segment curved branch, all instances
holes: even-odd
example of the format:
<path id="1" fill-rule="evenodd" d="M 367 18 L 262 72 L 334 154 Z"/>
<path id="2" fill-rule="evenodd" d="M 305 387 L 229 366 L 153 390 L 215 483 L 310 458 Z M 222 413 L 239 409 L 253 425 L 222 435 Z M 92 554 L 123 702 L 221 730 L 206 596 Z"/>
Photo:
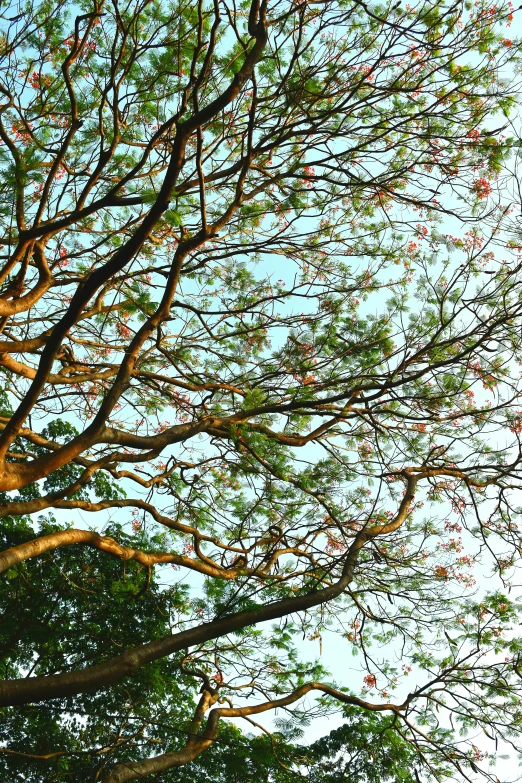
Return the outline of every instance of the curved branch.
<path id="1" fill-rule="evenodd" d="M 127 764 L 118 764 L 103 778 L 103 783 L 122 783 L 154 774 L 159 774 L 169 769 L 187 764 L 205 750 L 216 739 L 219 720 L 223 718 L 242 717 L 242 718 L 287 706 L 296 702 L 312 691 L 319 691 L 328 695 L 343 703 L 357 706 L 370 711 L 389 711 L 399 714 L 406 709 L 412 697 L 411 695 L 401 704 L 384 703 L 375 704 L 344 693 L 328 685 L 317 682 L 312 682 L 303 685 L 284 697 L 255 705 L 235 708 L 214 708 L 210 712 L 205 729 L 200 737 L 191 738 L 182 750 Z"/>
<path id="2" fill-rule="evenodd" d="M 386 525 L 363 529 L 359 532 L 346 553 L 340 578 L 330 586 L 294 597 L 281 600 L 217 619 L 127 650 L 122 655 L 78 671 L 19 680 L 7 680 L 0 683 L 0 706 L 6 706 L 68 696 L 87 691 L 97 690 L 129 676 L 145 664 L 176 652 L 238 631 L 249 626 L 279 618 L 327 603 L 342 594 L 352 581 L 359 553 L 367 541 L 380 534 L 398 529 L 408 516 L 417 481 L 416 477 L 405 474 L 407 488 L 395 518 Z"/>
<path id="3" fill-rule="evenodd" d="M 48 291 L 52 284 L 53 278 L 51 271 L 50 271 L 42 248 L 37 244 L 34 248 L 35 257 L 39 271 L 39 278 L 33 289 L 20 298 L 8 299 L 0 296 L 0 317 L 5 317 L 27 311 Z"/>
<path id="4" fill-rule="evenodd" d="M 231 580 L 246 574 L 257 574 L 255 569 L 224 568 L 207 564 L 182 555 L 166 552 L 148 553 L 141 550 L 119 544 L 116 540 L 111 537 L 101 535 L 93 531 L 77 529 L 69 529 L 52 533 L 15 546 L 0 552 L 0 573 L 24 561 L 60 547 L 75 544 L 83 544 L 109 554 L 121 560 L 133 560 L 147 567 L 163 563 L 171 563 L 191 569 L 212 577 L 218 577 Z M 266 578 L 266 574 L 259 574 Z"/>

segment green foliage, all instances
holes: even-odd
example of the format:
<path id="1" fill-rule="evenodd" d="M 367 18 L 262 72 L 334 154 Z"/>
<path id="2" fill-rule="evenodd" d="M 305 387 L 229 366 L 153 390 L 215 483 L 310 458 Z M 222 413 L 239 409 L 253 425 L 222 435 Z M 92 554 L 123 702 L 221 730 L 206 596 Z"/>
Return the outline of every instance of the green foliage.
<path id="1" fill-rule="evenodd" d="M 0 612 L 11 621 L 0 626 L 0 660 L 4 677 L 36 676 L 84 666 L 95 660 L 105 660 L 129 647 L 168 633 L 176 615 L 186 607 L 187 591 L 181 584 L 164 587 L 143 567 L 133 561 L 123 562 L 82 545 L 57 549 L 30 562 L 13 567 L 1 583 Z M 32 705 L 23 710 L 2 707 L 3 736 L 12 751 L 19 751 L 21 755 L 0 753 L 0 777 L 45 783 L 91 779 L 111 762 L 138 759 L 146 746 L 153 753 L 160 741 L 167 749 L 176 749 L 186 741 L 187 722 L 196 693 L 191 681 L 179 674 L 179 660 L 174 656 L 142 668 L 135 679 L 91 694 Z M 41 518 L 36 530 L 26 518 L 3 518 L 1 534 L 2 550 L 34 537 L 63 529 L 54 520 Z M 121 542 L 136 545 L 136 537 L 130 537 L 116 524 L 105 530 Z M 50 747 L 58 753 L 48 759 L 35 759 L 22 754 L 46 754 Z M 143 533 L 138 543 L 154 551 L 156 545 Z"/>
<path id="2" fill-rule="evenodd" d="M 304 753 L 308 770 L 308 779 L 313 783 L 336 783 L 345 776 L 355 783 L 417 783 L 415 772 L 418 762 L 416 750 L 397 733 L 398 723 L 395 719 L 376 714 L 366 714 L 362 717 L 359 710 L 350 709 L 345 711 L 346 722 L 342 725 L 311 745 L 308 751 Z"/>

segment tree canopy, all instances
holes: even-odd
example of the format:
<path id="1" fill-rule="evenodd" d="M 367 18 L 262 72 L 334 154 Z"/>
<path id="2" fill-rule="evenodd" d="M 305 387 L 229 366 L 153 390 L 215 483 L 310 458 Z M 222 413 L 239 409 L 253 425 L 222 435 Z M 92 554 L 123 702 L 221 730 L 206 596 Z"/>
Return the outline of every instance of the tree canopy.
<path id="1" fill-rule="evenodd" d="M 517 173 L 518 42 L 508 37 L 515 12 L 511 2 L 366 2 L 359 0 L 162 1 L 154 0 L 30 0 L 0 7 L 0 488 L 2 601 L 0 708 L 5 727 L 0 763 L 5 778 L 39 782 L 202 779 L 286 783 L 298 775 L 314 783 L 496 779 L 495 754 L 522 752 L 521 606 L 516 587 L 520 555 L 522 251 Z M 344 715 L 341 727 L 305 748 L 300 724 L 337 711 Z M 337 646 L 345 677 L 303 653 L 306 642 Z M 277 710 L 275 729 L 259 733 L 259 722 Z"/>

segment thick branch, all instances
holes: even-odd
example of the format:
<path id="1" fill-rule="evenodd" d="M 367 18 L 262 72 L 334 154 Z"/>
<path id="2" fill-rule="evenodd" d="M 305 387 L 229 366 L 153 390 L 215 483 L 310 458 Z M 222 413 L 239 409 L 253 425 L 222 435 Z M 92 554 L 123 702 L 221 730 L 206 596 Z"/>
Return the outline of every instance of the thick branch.
<path id="1" fill-rule="evenodd" d="M 68 696 L 87 691 L 96 690 L 112 684 L 131 674 L 145 664 L 189 647 L 215 639 L 247 627 L 309 609 L 331 601 L 343 593 L 352 580 L 359 552 L 366 542 L 377 535 L 391 532 L 399 527 L 407 517 L 414 494 L 417 478 L 406 475 L 407 487 L 398 512 L 394 519 L 387 524 L 365 529 L 359 532 L 347 552 L 340 578 L 330 586 L 292 598 L 288 598 L 215 620 L 187 630 L 141 645 L 105 662 L 78 671 L 55 675 L 0 682 L 0 706 L 6 706 Z"/>

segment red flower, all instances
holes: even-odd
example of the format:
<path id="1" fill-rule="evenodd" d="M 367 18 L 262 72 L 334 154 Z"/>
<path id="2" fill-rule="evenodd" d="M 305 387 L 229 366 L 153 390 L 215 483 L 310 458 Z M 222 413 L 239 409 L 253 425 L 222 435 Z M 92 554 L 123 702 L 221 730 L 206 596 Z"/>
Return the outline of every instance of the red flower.
<path id="1" fill-rule="evenodd" d="M 476 180 L 473 184 L 473 189 L 476 193 L 479 199 L 483 199 L 490 195 L 492 191 L 492 186 L 490 182 L 483 177 Z"/>

